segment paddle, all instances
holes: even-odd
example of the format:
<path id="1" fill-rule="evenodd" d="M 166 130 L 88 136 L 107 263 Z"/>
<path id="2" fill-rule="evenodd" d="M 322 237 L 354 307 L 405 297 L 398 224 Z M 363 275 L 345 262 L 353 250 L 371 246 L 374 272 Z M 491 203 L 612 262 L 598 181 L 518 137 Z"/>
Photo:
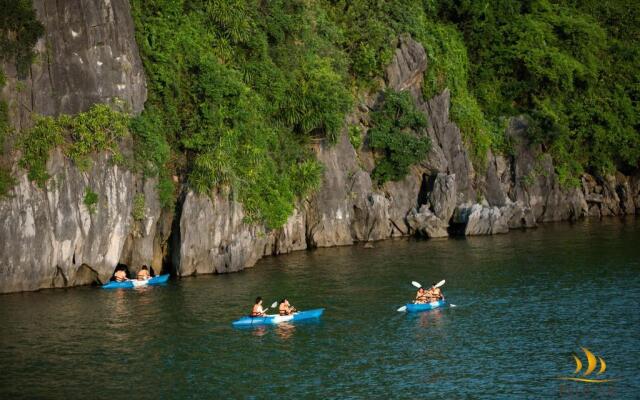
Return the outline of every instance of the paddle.
<path id="1" fill-rule="evenodd" d="M 421 288 L 422 286 L 419 282 L 413 281 L 412 280 L 412 285 L 417 288 Z M 443 286 L 445 284 L 445 280 L 442 280 L 435 285 L 436 288 Z M 407 308 L 406 305 L 397 309 L 398 312 L 405 312 Z"/>
<path id="2" fill-rule="evenodd" d="M 267 316 L 266 311 L 270 309 L 270 308 L 274 308 L 277 307 L 278 303 L 277 301 L 271 304 L 271 306 L 267 307 L 267 309 L 262 311 L 266 312 L 265 313 L 265 316 Z"/>
<path id="3" fill-rule="evenodd" d="M 412 281 L 412 285 L 417 288 L 419 288 L 424 287 L 419 283 L 420 282 Z M 444 280 L 443 280 L 439 282 L 435 285 L 436 288 L 440 287 L 444 285 L 446 281 Z"/>

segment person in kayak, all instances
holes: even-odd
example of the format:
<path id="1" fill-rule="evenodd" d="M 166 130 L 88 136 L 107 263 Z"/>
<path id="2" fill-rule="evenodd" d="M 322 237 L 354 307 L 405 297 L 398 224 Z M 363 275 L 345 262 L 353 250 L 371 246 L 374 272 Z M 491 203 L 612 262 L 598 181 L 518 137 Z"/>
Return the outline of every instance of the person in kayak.
<path id="1" fill-rule="evenodd" d="M 265 313 L 262 307 L 262 299 L 261 297 L 257 297 L 251 313 L 250 316 L 253 317 L 260 317 L 265 315 Z"/>
<path id="2" fill-rule="evenodd" d="M 423 304 L 428 302 L 428 298 L 427 293 L 424 289 L 425 288 L 420 287 L 417 292 L 416 294 L 416 298 L 414 302 L 414 303 L 419 304 Z"/>
<path id="3" fill-rule="evenodd" d="M 127 280 L 126 270 L 120 269 L 114 273 L 114 277 L 117 282 L 123 282 Z"/>
<path id="4" fill-rule="evenodd" d="M 444 299 L 443 293 L 439 287 L 436 287 L 436 283 L 432 283 L 432 286 L 429 291 L 430 291 L 431 301 L 439 301 Z"/>
<path id="5" fill-rule="evenodd" d="M 145 265 L 143 265 L 141 269 L 137 274 L 137 279 L 140 280 L 147 280 L 150 278 L 150 274 L 147 266 Z"/>
<path id="6" fill-rule="evenodd" d="M 285 298 L 280 301 L 279 310 L 279 315 L 284 316 L 293 314 L 296 310 L 295 307 L 291 306 L 288 300 L 288 299 Z"/>

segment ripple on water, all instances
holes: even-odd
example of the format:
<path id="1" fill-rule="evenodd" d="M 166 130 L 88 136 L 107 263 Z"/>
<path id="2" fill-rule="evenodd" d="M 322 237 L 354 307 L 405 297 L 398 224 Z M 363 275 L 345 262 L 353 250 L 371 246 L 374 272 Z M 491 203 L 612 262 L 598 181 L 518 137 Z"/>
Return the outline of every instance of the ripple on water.
<path id="1" fill-rule="evenodd" d="M 167 286 L 135 290 L 105 291 L 93 287 L 0 296 L 0 369 L 0 398 L 99 398 L 260 398 L 271 397 L 306 398 L 560 398 L 559 375 L 571 374 L 575 366 L 571 355 L 584 345 L 607 360 L 609 377 L 620 379 L 608 387 L 607 398 L 636 398 L 640 390 L 637 350 L 640 346 L 640 225 L 636 219 L 622 223 L 608 219 L 602 223 L 552 224 L 530 231 L 490 237 L 432 241 L 397 240 L 378 243 L 374 249 L 350 247 L 303 252 L 263 259 L 257 267 L 238 274 L 198 277 L 169 282 Z M 267 304 L 286 295 L 300 309 L 326 307 L 325 315 L 318 321 L 248 329 L 233 329 L 230 321 L 248 312 L 256 295 L 263 295 Z M 418 315 L 394 311 L 416 293 L 410 282 L 415 279 L 425 284 L 446 278 L 445 292 L 449 301 L 457 305 Z"/>

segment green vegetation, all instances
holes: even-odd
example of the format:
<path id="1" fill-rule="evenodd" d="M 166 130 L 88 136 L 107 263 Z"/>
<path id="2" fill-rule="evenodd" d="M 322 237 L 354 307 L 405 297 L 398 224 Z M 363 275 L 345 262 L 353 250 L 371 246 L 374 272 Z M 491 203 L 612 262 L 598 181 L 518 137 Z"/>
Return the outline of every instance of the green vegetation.
<path id="1" fill-rule="evenodd" d="M 97 203 L 98 205 L 99 198 L 98 194 L 94 192 L 89 188 L 87 188 L 85 192 L 85 194 L 83 202 L 84 204 L 87 208 L 90 214 L 94 214 L 97 208 Z"/>
<path id="2" fill-rule="evenodd" d="M 295 200 L 317 186 L 319 170 L 306 148 L 308 137 L 325 137 L 334 141 L 357 94 L 378 88 L 385 67 L 391 60 L 399 35 L 408 34 L 423 44 L 430 59 L 423 92 L 429 98 L 448 88 L 451 93 L 451 117 L 460 127 L 477 169 L 483 171 L 488 150 L 509 153 L 513 148 L 503 133 L 509 117 L 526 113 L 532 122 L 531 138 L 553 154 L 561 181 L 570 185 L 584 169 L 630 168 L 637 165 L 638 153 L 636 74 L 637 52 L 633 45 L 638 13 L 635 5 L 627 16 L 623 1 L 604 4 L 577 0 L 568 5 L 541 0 L 515 1 L 423 0 L 356 1 L 160 0 L 133 0 L 132 5 L 138 38 L 149 82 L 149 100 L 145 111 L 132 125 L 139 156 L 149 173 L 159 173 L 167 193 L 172 193 L 169 170 L 187 174 L 190 185 L 203 194 L 215 189 L 232 190 L 247 208 L 250 220 L 262 220 L 272 227 L 283 224 Z M 417 151 L 428 147 L 428 143 L 409 131 L 421 128 L 395 123 L 393 113 L 377 112 L 371 141 L 383 156 L 374 172 L 379 182 L 402 178 L 412 164 L 421 161 Z M 347 130 L 355 147 L 360 144 L 354 127 Z M 618 17 L 633 27 L 631 33 L 619 28 Z"/>
<path id="3" fill-rule="evenodd" d="M 80 170 L 87 170 L 91 165 L 90 155 L 102 151 L 111 152 L 114 162 L 123 162 L 123 157 L 119 149 L 119 140 L 128 135 L 128 125 L 129 117 L 125 114 L 112 110 L 108 105 L 96 104 L 89 111 L 72 116 L 62 115 L 55 117 L 38 116 L 32 129 L 22 133 L 17 146 L 23 151 L 20 165 L 28 170 L 29 179 L 44 187 L 49 177 L 46 167 L 50 151 L 57 146 L 62 146 L 63 152 L 74 161 Z"/>
<path id="4" fill-rule="evenodd" d="M 0 14 L 0 61 L 3 61 L 15 63 L 19 77 L 25 77 L 27 73 L 28 69 L 34 58 L 33 48 L 37 40 L 44 32 L 44 28 L 37 20 L 30 0 L 0 0 L 0 9 L 3 11 Z"/>
<path id="5" fill-rule="evenodd" d="M 380 88 L 385 67 L 392 59 L 400 35 L 409 35 L 426 47 L 429 66 L 425 75 L 423 94 L 428 98 L 449 90 L 451 95 L 451 117 L 460 128 L 477 170 L 484 170 L 488 150 L 511 154 L 514 144 L 503 134 L 509 117 L 525 114 L 530 121 L 529 139 L 551 154 L 561 183 L 574 186 L 582 172 L 636 171 L 640 158 L 639 123 L 640 5 L 617 0 L 606 2 L 591 0 L 395 0 L 381 1 L 359 0 L 132 0 L 131 5 L 148 84 L 148 99 L 143 114 L 132 119 L 103 105 L 74 117 L 38 118 L 33 129 L 22 133 L 18 142 L 29 177 L 43 186 L 47 179 L 46 162 L 50 150 L 57 145 L 82 169 L 89 168 L 91 152 L 109 150 L 117 162 L 123 161 L 117 143 L 130 133 L 134 147 L 132 166 L 149 177 L 157 177 L 161 203 L 170 208 L 175 200 L 174 176 L 185 176 L 191 188 L 201 193 L 228 192 L 244 204 L 248 221 L 263 222 L 270 228 L 283 225 L 297 200 L 319 186 L 321 171 L 307 144 L 314 139 L 336 140 L 356 99 Z M 413 164 L 420 162 L 430 144 L 421 132 L 427 123 L 407 94 L 386 91 L 383 103 L 371 114 L 370 142 L 378 160 L 373 178 L 379 183 L 403 178 Z M 42 31 L 27 0 L 0 2 L 7 12 L 0 16 L 0 59 L 15 61 L 22 74 L 33 57 L 32 48 Z M 358 149 L 363 138 L 357 125 L 346 128 L 351 142 Z M 0 104 L 0 135 L 7 130 L 6 105 Z M 0 190 L 9 183 L 1 183 L 6 171 L 0 174 Z"/>
<path id="6" fill-rule="evenodd" d="M 133 206 L 132 215 L 135 221 L 143 221 L 145 218 L 145 212 L 146 206 L 145 197 L 143 193 L 137 193 L 134 197 L 133 202 Z"/>
<path id="7" fill-rule="evenodd" d="M 134 0 L 132 5 L 137 35 L 149 83 L 149 97 L 145 111 L 135 122 L 133 132 L 149 161 L 149 170 L 186 170 L 190 185 L 201 194 L 217 190 L 231 190 L 244 203 L 248 221 L 264 221 L 270 228 L 282 225 L 290 214 L 296 199 L 318 186 L 320 169 L 305 144 L 309 137 L 326 137 L 334 141 L 352 104 L 344 55 L 336 42 L 340 33 L 320 3 L 296 1 L 256 1 Z"/>
<path id="8" fill-rule="evenodd" d="M 380 184 L 390 180 L 400 180 L 408 173 L 410 166 L 424 159 L 430 146 L 429 138 L 421 130 L 427 126 L 427 120 L 424 114 L 418 110 L 408 92 L 396 92 L 388 90 L 384 92 L 384 100 L 380 108 L 372 113 L 372 127 L 369 132 L 370 148 L 382 153 L 382 158 L 377 161 L 372 177 Z"/>
<path id="9" fill-rule="evenodd" d="M 5 143 L 12 130 L 9 121 L 7 102 L 0 100 L 0 198 L 4 197 L 15 183 L 15 179 L 12 178 L 8 164 L 9 162 L 5 149 L 7 145 Z M 0 92 L 5 84 L 5 77 L 2 71 L 0 69 Z"/>
<path id="10" fill-rule="evenodd" d="M 16 184 L 15 179 L 11 175 L 9 168 L 0 167 L 0 198 L 5 197 L 8 193 L 11 188 Z"/>
<path id="11" fill-rule="evenodd" d="M 348 133 L 350 142 L 354 148 L 354 149 L 358 150 L 362 144 L 362 131 L 359 125 L 351 125 L 348 129 Z"/>
<path id="12" fill-rule="evenodd" d="M 532 140 L 541 144 L 551 152 L 561 181 L 566 185 L 577 185 L 580 173 L 586 170 L 597 173 L 611 172 L 616 168 L 624 170 L 637 169 L 640 158 L 639 107 L 640 81 L 637 68 L 640 63 L 640 3 L 617 0 L 606 2 L 591 0 L 553 1 L 546 0 L 524 1 L 473 1 L 439 2 L 437 14 L 439 19 L 450 21 L 461 31 L 471 61 L 469 70 L 470 86 L 483 112 L 494 122 L 503 116 L 527 114 L 535 127 L 529 132 Z"/>

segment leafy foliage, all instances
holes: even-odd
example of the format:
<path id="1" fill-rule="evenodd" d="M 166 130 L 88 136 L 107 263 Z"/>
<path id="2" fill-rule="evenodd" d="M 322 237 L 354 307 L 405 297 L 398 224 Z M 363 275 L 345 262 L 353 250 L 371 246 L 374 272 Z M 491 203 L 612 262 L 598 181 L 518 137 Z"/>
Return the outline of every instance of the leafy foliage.
<path id="1" fill-rule="evenodd" d="M 372 127 L 369 132 L 370 147 L 382 153 L 383 157 L 377 161 L 373 174 L 374 178 L 380 185 L 389 180 L 401 180 L 408 172 L 410 166 L 423 160 L 430 146 L 430 141 L 420 130 L 428 125 L 425 115 L 418 110 L 408 92 L 384 91 L 384 100 L 380 108 L 372 114 Z"/>
<path id="2" fill-rule="evenodd" d="M 86 188 L 85 194 L 83 202 L 84 204 L 87 208 L 90 214 L 91 214 L 95 213 L 99 199 L 98 193 L 93 192 L 90 188 Z"/>
<path id="3" fill-rule="evenodd" d="M 119 140 L 128 135 L 128 125 L 129 117 L 125 114 L 112 110 L 108 105 L 96 104 L 89 111 L 72 116 L 62 115 L 55 117 L 38 116 L 32 129 L 22 133 L 17 146 L 23 151 L 20 165 L 28 170 L 29 179 L 44 187 L 49 177 L 46 166 L 50 151 L 57 146 L 62 146 L 65 154 L 72 159 L 81 170 L 87 170 L 91 164 L 90 155 L 100 151 L 109 151 L 113 156 L 113 160 L 117 162 L 124 160 L 119 149 Z"/>
<path id="4" fill-rule="evenodd" d="M 4 167 L 0 167 L 0 198 L 7 196 L 9 191 L 15 184 L 15 179 L 11 175 L 10 170 Z"/>
<path id="5" fill-rule="evenodd" d="M 544 145 L 553 155 L 558 175 L 565 185 L 576 185 L 580 174 L 586 169 L 598 173 L 610 172 L 615 169 L 636 169 L 640 160 L 640 135 L 638 131 L 638 101 L 640 48 L 637 44 L 640 19 L 640 5 L 621 1 L 603 2 L 580 0 L 565 2 L 544 0 L 514 1 L 501 0 L 492 2 L 474 1 L 438 2 L 438 17 L 453 22 L 462 33 L 470 58 L 470 82 L 481 109 L 494 121 L 503 116 L 528 114 L 533 122 L 529 139 Z"/>
<path id="6" fill-rule="evenodd" d="M 137 193 L 134 197 L 133 202 L 133 206 L 132 215 L 135 221 L 143 221 L 145 218 L 145 212 L 146 204 L 145 197 L 143 193 Z"/>
<path id="7" fill-rule="evenodd" d="M 359 125 L 352 125 L 348 127 L 348 133 L 350 142 L 354 148 L 354 149 L 358 150 L 362 144 L 362 131 Z"/>
<path id="8" fill-rule="evenodd" d="M 602 173 L 616 169 L 637 170 L 640 159 L 639 110 L 640 6 L 637 2 L 581 0 L 375 0 L 131 0 L 133 14 L 150 93 L 143 114 L 132 119 L 100 107 L 75 117 L 40 118 L 18 143 L 30 178 L 42 185 L 46 182 L 46 161 L 50 150 L 59 144 L 80 168 L 88 168 L 92 151 L 106 149 L 122 160 L 116 144 L 129 130 L 134 144 L 135 166 L 147 176 L 157 176 L 161 203 L 170 208 L 175 198 L 174 175 L 185 175 L 193 189 L 205 194 L 215 190 L 231 191 L 245 206 L 248 219 L 275 227 L 283 225 L 297 200 L 319 186 L 321 169 L 306 145 L 312 138 L 336 139 L 357 95 L 378 88 L 385 68 L 393 56 L 399 35 L 409 34 L 426 48 L 429 63 L 424 82 L 425 98 L 451 91 L 451 118 L 459 125 L 477 170 L 483 169 L 489 149 L 509 153 L 512 145 L 504 134 L 507 118 L 525 113 L 532 123 L 528 138 L 552 154 L 559 178 L 564 185 L 576 185 L 583 170 Z M 412 164 L 419 163 L 430 143 L 419 134 L 425 122 L 406 95 L 386 91 L 384 103 L 373 114 L 369 140 L 380 157 L 374 174 L 379 183 L 402 178 Z M 32 48 L 42 31 L 28 0 L 0 1 L 5 12 L 0 16 L 0 59 L 15 62 L 22 75 L 33 58 Z M 0 137 L 9 130 L 5 104 L 0 102 Z M 361 135 L 351 126 L 348 135 L 355 147 L 360 146 Z"/>
<path id="9" fill-rule="evenodd" d="M 135 0 L 132 4 L 138 39 L 149 80 L 149 98 L 146 109 L 133 125 L 134 137 L 141 145 L 141 158 L 151 161 L 149 169 L 161 170 L 169 167 L 186 171 L 192 187 L 202 193 L 225 188 L 233 191 L 244 204 L 249 221 L 265 221 L 270 228 L 282 225 L 291 213 L 295 199 L 318 185 L 320 169 L 306 149 L 305 142 L 309 136 L 325 136 L 334 141 L 352 104 L 343 53 L 334 43 L 339 32 L 329 19 L 325 9 L 315 2 L 297 1 L 255 1 Z M 168 148 L 178 155 L 171 166 Z"/>
<path id="10" fill-rule="evenodd" d="M 3 11 L 0 14 L 0 61 L 6 61 L 15 63 L 19 77 L 24 77 L 34 57 L 33 48 L 37 40 L 44 32 L 44 28 L 36 18 L 35 13 L 33 9 L 31 0 L 0 0 L 0 9 Z"/>

